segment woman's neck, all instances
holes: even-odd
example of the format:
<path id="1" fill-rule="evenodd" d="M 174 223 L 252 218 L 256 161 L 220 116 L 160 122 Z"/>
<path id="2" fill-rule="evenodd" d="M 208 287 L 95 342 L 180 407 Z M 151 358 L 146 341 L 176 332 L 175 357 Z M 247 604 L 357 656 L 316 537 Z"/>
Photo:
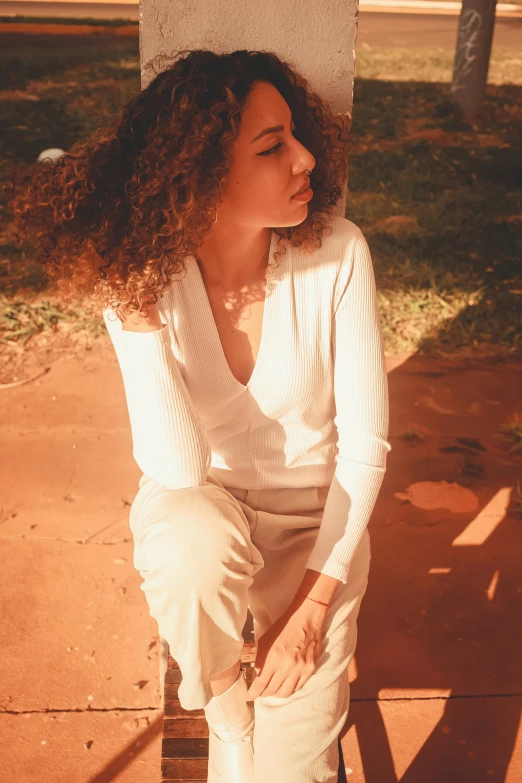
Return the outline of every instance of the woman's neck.
<path id="1" fill-rule="evenodd" d="M 271 237 L 271 230 L 266 228 L 256 235 L 245 236 L 241 237 L 236 234 L 230 241 L 216 230 L 207 236 L 195 255 L 199 268 L 206 283 L 230 289 L 240 289 L 245 286 L 257 283 L 265 277 L 265 271 L 268 265 Z"/>

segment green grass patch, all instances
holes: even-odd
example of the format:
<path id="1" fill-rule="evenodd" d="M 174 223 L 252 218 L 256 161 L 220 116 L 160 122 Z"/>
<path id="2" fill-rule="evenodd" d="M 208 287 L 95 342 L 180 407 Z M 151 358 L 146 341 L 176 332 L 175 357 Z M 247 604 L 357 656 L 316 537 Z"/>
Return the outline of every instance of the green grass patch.
<path id="1" fill-rule="evenodd" d="M 473 125 L 460 121 L 447 102 L 452 64 L 452 53 L 429 50 L 363 50 L 356 72 L 353 114 L 353 148 L 350 161 L 347 217 L 361 227 L 372 249 L 385 342 L 389 352 L 419 350 L 424 353 L 509 354 L 522 353 L 522 88 L 516 83 L 521 71 L 514 68 L 506 74 L 507 84 L 489 84 L 484 109 Z M 507 64 L 513 52 L 494 50 L 491 64 Z M 394 81 L 383 80 L 385 72 L 394 75 Z M 427 80 L 412 81 L 414 75 Z"/>
<path id="2" fill-rule="evenodd" d="M 2 57 L 0 61 L 0 81 L 3 90 L 22 90 L 38 98 L 51 94 L 67 109 L 70 98 L 82 101 L 86 91 L 99 95 L 99 103 L 95 109 L 103 120 L 105 105 L 112 100 L 115 85 L 125 81 L 127 89 L 117 96 L 117 101 L 124 101 L 140 89 L 139 43 L 135 38 L 110 37 L 110 44 L 106 39 L 78 36 L 56 36 L 48 35 L 34 36 L 3 34 L 2 39 Z M 35 100 L 26 96 L 25 101 Z"/>
<path id="3" fill-rule="evenodd" d="M 88 318 L 82 308 L 64 308 L 60 304 L 47 299 L 36 301 L 30 301 L 17 298 L 13 299 L 0 295 L 0 343 L 20 343 L 24 345 L 31 337 L 45 331 L 56 331 L 60 324 L 67 324 L 68 331 L 75 332 L 85 328 L 92 336 L 97 337 L 106 332 L 105 325 Z"/>
<path id="4" fill-rule="evenodd" d="M 366 44 L 356 50 L 356 78 L 388 82 L 401 81 L 415 82 L 450 83 L 453 70 L 454 52 L 449 50 L 437 47 L 427 47 L 411 49 L 403 48 L 373 48 Z M 509 47 L 493 47 L 488 72 L 488 84 L 504 84 L 509 83 L 522 84 L 522 52 Z"/>

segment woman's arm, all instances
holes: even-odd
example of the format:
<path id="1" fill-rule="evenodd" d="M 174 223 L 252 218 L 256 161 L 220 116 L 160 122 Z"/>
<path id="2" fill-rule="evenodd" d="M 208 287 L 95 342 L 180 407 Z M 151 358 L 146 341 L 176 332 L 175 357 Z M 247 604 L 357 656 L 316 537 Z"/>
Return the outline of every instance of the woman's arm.
<path id="1" fill-rule="evenodd" d="M 392 446 L 388 443 L 389 407 L 387 378 L 373 267 L 369 247 L 359 228 L 355 227 L 355 234 L 350 240 L 340 274 L 332 325 L 332 343 L 334 362 L 334 390 L 336 413 L 334 421 L 338 432 L 336 468 L 325 505 L 320 530 L 306 567 L 346 583 L 352 557 L 364 533 L 378 496 L 386 468 L 386 457 Z"/>
<path id="2" fill-rule="evenodd" d="M 170 327 L 162 324 L 157 304 L 144 320 L 133 314 L 123 323 L 111 308 L 104 309 L 103 316 L 118 359 L 124 385 L 133 441 L 133 457 L 143 473 L 166 487 L 174 489 L 201 485 L 205 483 L 210 468 L 211 450 L 199 416 L 193 404 L 172 349 Z"/>

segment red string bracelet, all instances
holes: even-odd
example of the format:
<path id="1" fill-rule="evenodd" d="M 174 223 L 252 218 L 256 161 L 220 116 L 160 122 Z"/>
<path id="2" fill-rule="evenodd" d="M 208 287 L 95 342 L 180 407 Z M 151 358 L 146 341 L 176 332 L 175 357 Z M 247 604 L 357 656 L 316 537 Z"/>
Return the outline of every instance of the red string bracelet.
<path id="1" fill-rule="evenodd" d="M 295 594 L 309 599 L 310 600 L 314 601 L 327 607 L 329 607 L 329 604 L 312 598 L 304 594 L 298 592 Z"/>

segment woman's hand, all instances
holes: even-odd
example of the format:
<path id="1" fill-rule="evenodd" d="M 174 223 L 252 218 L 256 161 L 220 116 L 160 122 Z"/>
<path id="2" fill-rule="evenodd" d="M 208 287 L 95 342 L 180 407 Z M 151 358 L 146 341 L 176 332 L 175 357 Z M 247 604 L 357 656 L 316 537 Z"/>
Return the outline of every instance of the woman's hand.
<path id="1" fill-rule="evenodd" d="M 266 696 L 272 695 L 287 697 L 301 688 L 314 673 L 321 649 L 323 634 L 323 628 L 327 607 L 305 598 L 294 598 L 287 610 L 258 640 L 255 665 L 257 676 L 247 692 L 246 700 L 250 701 L 261 695 Z"/>

